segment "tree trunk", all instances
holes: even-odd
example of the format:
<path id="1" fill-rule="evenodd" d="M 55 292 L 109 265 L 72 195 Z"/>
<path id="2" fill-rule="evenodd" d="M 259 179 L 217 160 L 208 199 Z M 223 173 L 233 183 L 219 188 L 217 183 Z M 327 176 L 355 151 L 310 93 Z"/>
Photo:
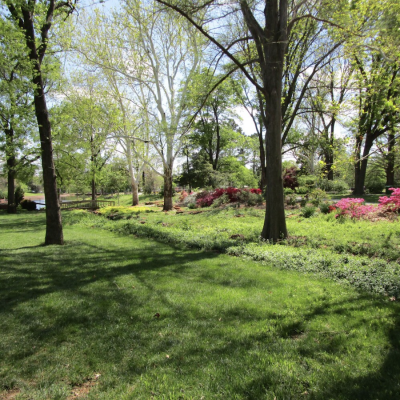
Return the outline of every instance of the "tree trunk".
<path id="1" fill-rule="evenodd" d="M 260 185 L 260 189 L 263 190 L 266 188 L 267 183 L 266 156 L 264 147 L 264 143 L 261 131 L 258 133 L 259 141 L 259 150 L 260 164 L 261 172 Z"/>
<path id="2" fill-rule="evenodd" d="M 35 113 L 38 125 L 41 145 L 41 155 L 43 175 L 43 183 L 46 207 L 46 228 L 45 245 L 56 244 L 60 245 L 64 244 L 60 205 L 58 199 L 57 191 L 56 174 L 53 159 L 53 153 L 51 132 L 51 128 L 45 96 L 44 87 L 41 70 L 41 59 L 37 51 L 36 46 L 34 23 L 32 12 L 27 7 L 21 6 L 22 14 L 24 18 L 23 23 L 23 27 L 27 46 L 29 50 L 29 56 L 33 66 L 33 75 L 32 82 L 35 88 L 34 95 L 34 101 Z M 47 24 L 46 29 L 42 28 L 44 33 L 51 25 Z M 10 10 L 15 19 L 15 11 Z"/>
<path id="3" fill-rule="evenodd" d="M 94 201 L 96 200 L 96 185 L 95 176 L 93 176 L 91 182 L 91 200 Z"/>
<path id="4" fill-rule="evenodd" d="M 16 161 L 14 147 L 13 139 L 14 137 L 14 133 L 12 128 L 5 130 L 6 138 L 6 147 L 7 169 L 7 178 L 8 194 L 8 198 L 7 213 L 11 214 L 15 214 L 17 205 L 15 203 L 15 174 Z"/>
<path id="5" fill-rule="evenodd" d="M 138 187 L 137 183 L 135 179 L 133 179 L 132 181 L 131 179 L 132 197 L 132 206 L 136 206 L 139 205 L 139 200 Z"/>
<path id="6" fill-rule="evenodd" d="M 390 133 L 388 136 L 388 152 L 387 157 L 386 178 L 386 186 L 394 187 L 395 185 L 395 178 L 394 180 L 395 174 L 394 168 L 395 164 L 395 155 L 394 151 L 395 143 L 395 137 L 394 133 Z"/>
<path id="7" fill-rule="evenodd" d="M 164 168 L 164 202 L 163 211 L 168 211 L 172 210 L 173 206 L 172 198 L 173 194 L 172 179 L 172 169 L 168 168 Z"/>
<path id="8" fill-rule="evenodd" d="M 362 159 L 357 158 L 355 168 L 355 185 L 353 194 L 355 195 L 362 196 L 364 193 L 364 189 L 366 173 L 369 153 L 372 146 L 373 142 L 367 134 L 367 138 L 365 143 L 364 148 Z M 360 143 L 357 144 L 360 145 Z M 360 154 L 360 152 L 357 153 Z"/>

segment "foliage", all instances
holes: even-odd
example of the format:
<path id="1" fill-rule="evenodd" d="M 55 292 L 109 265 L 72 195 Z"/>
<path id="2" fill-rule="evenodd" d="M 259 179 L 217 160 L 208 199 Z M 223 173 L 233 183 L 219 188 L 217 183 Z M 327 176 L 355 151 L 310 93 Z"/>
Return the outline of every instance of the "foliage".
<path id="1" fill-rule="evenodd" d="M 400 210 L 400 188 L 392 188 L 388 189 L 393 192 L 392 193 L 390 197 L 386 196 L 383 196 L 379 198 L 379 207 L 382 208 L 387 211 L 395 212 L 399 212 Z"/>
<path id="2" fill-rule="evenodd" d="M 264 262 L 267 264 L 272 263 L 277 267 L 283 269 L 287 269 L 311 273 L 317 273 L 322 276 L 327 277 L 346 284 L 350 284 L 371 293 L 378 293 L 384 295 L 393 295 L 398 296 L 400 293 L 400 269 L 397 263 L 387 263 L 386 261 L 377 259 L 371 260 L 366 257 L 350 257 L 346 255 L 340 255 L 325 251 L 298 248 L 294 249 L 289 247 L 269 245 L 260 246 L 253 244 L 243 247 L 232 247 L 227 250 L 228 254 L 239 256 L 245 256 L 255 260 Z"/>
<path id="3" fill-rule="evenodd" d="M 341 180 L 332 180 L 334 181 L 328 180 L 322 180 L 318 182 L 318 184 L 319 188 L 327 192 L 330 192 L 343 193 L 350 189 L 348 185 L 345 181 Z"/>
<path id="4" fill-rule="evenodd" d="M 199 192 L 196 196 L 197 201 L 197 205 L 201 207 L 208 207 L 212 205 L 214 201 L 224 195 L 228 198 L 230 203 L 236 202 L 243 203 L 251 206 L 263 203 L 263 198 L 261 189 L 256 188 L 250 189 L 240 189 L 232 187 L 225 188 L 218 188 L 211 192 L 205 191 Z"/>
<path id="5" fill-rule="evenodd" d="M 20 204 L 24 197 L 24 189 L 19 185 L 18 185 L 15 191 L 15 203 L 16 205 Z"/>
<path id="6" fill-rule="evenodd" d="M 321 213 L 326 214 L 330 213 L 332 211 L 331 207 L 332 207 L 330 203 L 324 202 L 323 202 L 319 204 L 319 208 L 321 212 Z"/>
<path id="7" fill-rule="evenodd" d="M 367 189 L 369 193 L 376 194 L 381 194 L 382 192 L 385 188 L 385 181 L 383 180 L 366 180 L 365 185 L 366 191 Z"/>
<path id="8" fill-rule="evenodd" d="M 324 190 L 320 189 L 317 188 L 317 189 L 312 190 L 309 195 L 309 198 L 313 205 L 318 206 L 321 202 L 327 198 L 329 198 L 329 196 Z"/>
<path id="9" fill-rule="evenodd" d="M 335 204 L 335 207 L 339 209 L 339 213 L 337 214 L 337 218 L 342 217 L 348 216 L 353 219 L 359 219 L 368 215 L 375 212 L 378 209 L 372 205 L 364 205 L 365 203 L 364 199 L 360 198 L 343 198 Z"/>
<path id="10" fill-rule="evenodd" d="M 22 208 L 29 211 L 33 211 L 36 210 L 36 203 L 34 201 L 26 199 L 25 199 L 20 202 Z"/>
<path id="11" fill-rule="evenodd" d="M 305 218 L 309 218 L 313 216 L 316 210 L 316 208 L 312 206 L 307 206 L 309 207 L 303 207 L 301 210 L 301 216 Z"/>
<path id="12" fill-rule="evenodd" d="M 297 175 L 298 171 L 296 166 L 292 166 L 292 167 L 287 168 L 284 170 L 283 177 L 283 187 L 285 188 L 289 188 L 293 190 L 297 187 L 299 186 L 299 184 L 297 180 Z"/>

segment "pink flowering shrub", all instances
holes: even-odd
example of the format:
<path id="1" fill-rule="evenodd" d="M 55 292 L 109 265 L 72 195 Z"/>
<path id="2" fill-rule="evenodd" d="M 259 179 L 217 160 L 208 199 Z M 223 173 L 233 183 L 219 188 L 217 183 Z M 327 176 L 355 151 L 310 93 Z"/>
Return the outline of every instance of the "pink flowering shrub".
<path id="1" fill-rule="evenodd" d="M 226 188 L 217 188 L 212 192 L 204 191 L 199 193 L 196 197 L 196 202 L 199 207 L 207 207 L 212 205 L 214 201 L 220 197 L 225 194 L 227 195 L 231 203 L 236 202 L 240 200 L 240 194 L 244 192 L 249 192 L 257 195 L 261 195 L 262 191 L 256 188 L 252 189 L 239 189 L 232 187 Z"/>
<path id="2" fill-rule="evenodd" d="M 392 193 L 390 197 L 384 196 L 380 197 L 378 201 L 379 203 L 379 208 L 384 209 L 384 211 L 391 212 L 399 212 L 400 208 L 400 188 L 391 188 L 388 190 L 392 191 Z"/>
<path id="3" fill-rule="evenodd" d="M 180 194 L 179 201 L 182 202 L 188 195 L 188 193 L 184 190 L 182 190 Z"/>
<path id="4" fill-rule="evenodd" d="M 338 209 L 339 213 L 335 216 L 336 218 L 343 217 L 347 216 L 353 219 L 359 219 L 367 216 L 371 214 L 376 212 L 377 208 L 372 205 L 364 205 L 365 200 L 361 198 L 343 198 L 337 202 L 334 206 Z"/>

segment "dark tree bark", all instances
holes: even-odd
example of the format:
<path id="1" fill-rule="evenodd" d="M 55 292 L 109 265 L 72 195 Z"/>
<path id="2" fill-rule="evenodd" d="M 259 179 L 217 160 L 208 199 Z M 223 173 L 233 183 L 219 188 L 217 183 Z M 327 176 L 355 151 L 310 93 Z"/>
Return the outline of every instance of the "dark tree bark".
<path id="1" fill-rule="evenodd" d="M 7 170 L 7 178 L 8 194 L 8 198 L 7 213 L 11 214 L 15 214 L 17 205 L 15 203 L 15 186 L 16 164 L 16 160 L 13 140 L 14 138 L 14 133 L 11 127 L 5 130 L 6 140 L 6 148 Z"/>
<path id="2" fill-rule="evenodd" d="M 29 56 L 33 69 L 33 73 L 32 82 L 35 88 L 34 95 L 34 100 L 35 112 L 38 125 L 41 145 L 41 157 L 43 173 L 43 182 L 46 207 L 46 228 L 45 245 L 55 244 L 62 245 L 64 242 L 60 208 L 57 191 L 56 174 L 53 159 L 53 152 L 51 132 L 51 126 L 46 101 L 41 66 L 47 48 L 48 34 L 51 27 L 56 5 L 55 0 L 49 1 L 44 23 L 41 28 L 41 33 L 40 44 L 37 48 L 34 25 L 35 3 L 30 1 L 26 2 L 15 2 L 8 1 L 6 4 L 14 20 L 18 25 L 20 29 L 24 32 L 26 44 L 29 51 Z"/>
<path id="3" fill-rule="evenodd" d="M 364 145 L 364 149 L 361 157 L 360 158 L 361 152 L 361 146 L 363 138 L 359 136 L 356 141 L 357 142 L 356 153 L 355 174 L 355 185 L 353 194 L 361 196 L 364 194 L 364 187 L 367 168 L 368 161 L 368 157 L 374 141 L 371 136 L 368 136 Z"/>
<path id="4" fill-rule="evenodd" d="M 265 112 L 264 123 L 266 130 L 265 138 L 266 148 L 266 163 L 267 169 L 266 174 L 267 180 L 266 211 L 263 229 L 260 235 L 265 239 L 274 242 L 287 237 L 287 232 L 284 208 L 283 181 L 282 176 L 282 158 L 281 154 L 282 144 L 281 140 L 282 124 L 282 110 L 281 106 L 282 88 L 282 79 L 284 60 L 287 42 L 287 0 L 268 0 L 264 11 L 265 21 L 265 29 L 261 27 L 252 13 L 246 0 L 240 3 L 245 22 L 255 42 L 258 55 L 260 60 L 261 74 L 263 85 L 262 93 L 265 100 Z"/>
<path id="5" fill-rule="evenodd" d="M 164 167 L 164 200 L 163 211 L 168 211 L 172 210 L 173 206 L 172 196 L 173 196 L 172 175 L 172 169 L 168 167 Z"/>
<path id="6" fill-rule="evenodd" d="M 395 185 L 395 154 L 394 150 L 395 146 L 395 137 L 394 133 L 391 132 L 388 136 L 388 151 L 386 159 L 387 157 L 386 176 L 386 186 L 394 187 Z"/>

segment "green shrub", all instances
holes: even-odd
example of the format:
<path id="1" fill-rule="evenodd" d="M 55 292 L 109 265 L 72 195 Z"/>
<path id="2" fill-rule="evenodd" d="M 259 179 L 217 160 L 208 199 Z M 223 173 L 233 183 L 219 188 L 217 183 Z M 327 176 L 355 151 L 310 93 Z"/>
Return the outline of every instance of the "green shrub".
<path id="1" fill-rule="evenodd" d="M 296 191 L 297 194 L 301 194 L 300 195 L 309 193 L 310 190 L 309 187 L 305 186 L 301 186 L 297 188 Z"/>
<path id="2" fill-rule="evenodd" d="M 371 194 L 381 194 L 385 187 L 385 183 L 384 181 L 376 180 L 374 181 L 366 182 L 365 187 Z"/>
<path id="3" fill-rule="evenodd" d="M 294 206 L 296 203 L 296 195 L 287 195 L 286 197 L 285 195 L 285 200 L 287 205 Z"/>
<path id="4" fill-rule="evenodd" d="M 306 207 L 302 208 L 301 213 L 302 217 L 307 218 L 309 218 L 314 215 L 316 208 L 311 206 Z"/>
<path id="5" fill-rule="evenodd" d="M 248 244 L 248 245 L 228 248 L 227 253 L 231 255 L 249 257 L 255 260 L 270 264 L 278 268 L 301 271 L 308 273 L 316 273 L 322 276 L 330 278 L 340 282 L 354 286 L 371 293 L 377 293 L 383 295 L 393 295 L 397 296 L 400 292 L 400 269 L 398 264 L 394 262 L 391 263 L 384 260 L 358 256 L 352 256 L 341 254 L 336 254 L 325 250 L 304 248 L 293 248 L 286 246 Z"/>
<path id="6" fill-rule="evenodd" d="M 317 207 L 324 199 L 329 198 L 328 194 L 323 190 L 321 189 L 315 189 L 311 191 L 309 197 L 310 201 L 313 205 Z"/>
<path id="7" fill-rule="evenodd" d="M 193 203 L 190 203 L 186 206 L 190 209 L 196 209 L 197 207 L 196 203 L 192 202 Z"/>
<path id="8" fill-rule="evenodd" d="M 311 189 L 315 187 L 317 180 L 318 182 L 318 177 L 313 175 L 305 175 L 298 177 L 299 186 L 305 186 Z"/>
<path id="9" fill-rule="evenodd" d="M 319 208 L 320 210 L 323 214 L 327 214 L 330 213 L 330 205 L 332 204 L 325 202 L 323 202 L 319 204 Z"/>
<path id="10" fill-rule="evenodd" d="M 348 185 L 345 181 L 341 180 L 332 180 L 334 181 L 324 179 L 320 181 L 318 185 L 320 189 L 321 189 L 328 192 L 334 192 L 341 193 L 345 192 L 349 190 L 349 186 Z"/>
<path id="11" fill-rule="evenodd" d="M 293 189 L 289 188 L 285 188 L 283 189 L 284 193 L 285 196 L 294 194 L 295 193 Z"/>
<path id="12" fill-rule="evenodd" d="M 230 201 L 228 194 L 225 193 L 218 198 L 213 201 L 212 207 L 216 208 L 229 203 Z"/>
<path id="13" fill-rule="evenodd" d="M 22 187 L 18 185 L 15 191 L 15 203 L 16 205 L 20 204 L 24 197 L 24 191 Z"/>
<path id="14" fill-rule="evenodd" d="M 239 193 L 238 194 L 237 198 L 239 202 L 240 203 L 245 204 L 248 206 L 252 206 L 259 205 L 263 203 L 263 198 L 261 194 L 252 193 L 249 191 L 243 190 Z"/>
<path id="15" fill-rule="evenodd" d="M 20 202 L 22 208 L 29 211 L 35 211 L 36 209 L 36 203 L 33 201 L 26 199 L 25 199 Z"/>

